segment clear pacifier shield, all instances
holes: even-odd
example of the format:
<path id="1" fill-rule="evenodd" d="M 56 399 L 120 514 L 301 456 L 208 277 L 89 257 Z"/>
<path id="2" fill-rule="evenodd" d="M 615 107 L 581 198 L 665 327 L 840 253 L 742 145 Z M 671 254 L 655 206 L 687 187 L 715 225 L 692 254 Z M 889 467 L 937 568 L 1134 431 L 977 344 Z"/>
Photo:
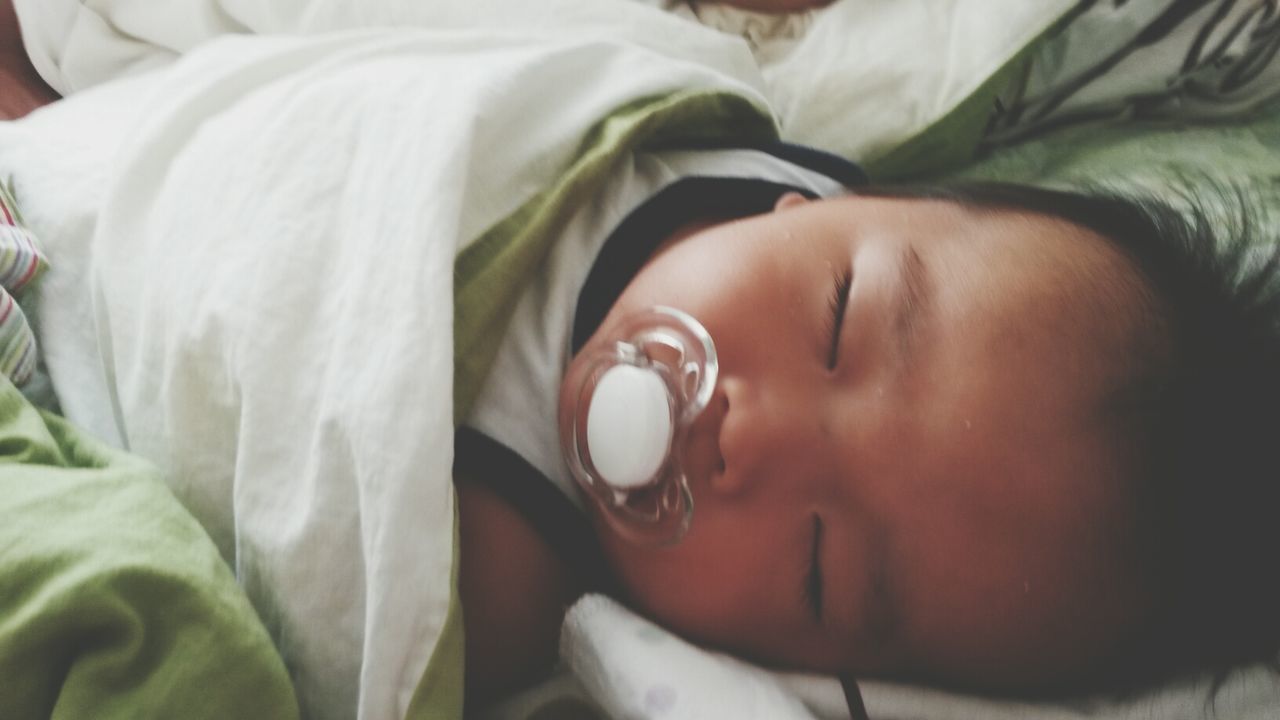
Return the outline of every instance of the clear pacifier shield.
<path id="1" fill-rule="evenodd" d="M 609 343 L 585 351 L 570 364 L 562 391 L 571 398 L 570 409 L 560 417 L 561 440 L 566 462 L 577 483 L 600 508 L 611 525 L 623 536 L 645 544 L 676 542 L 688 528 L 693 512 L 692 496 L 681 458 L 685 435 L 710 398 L 719 372 L 715 349 L 708 332 L 691 316 L 672 308 L 658 307 L 625 319 Z"/>

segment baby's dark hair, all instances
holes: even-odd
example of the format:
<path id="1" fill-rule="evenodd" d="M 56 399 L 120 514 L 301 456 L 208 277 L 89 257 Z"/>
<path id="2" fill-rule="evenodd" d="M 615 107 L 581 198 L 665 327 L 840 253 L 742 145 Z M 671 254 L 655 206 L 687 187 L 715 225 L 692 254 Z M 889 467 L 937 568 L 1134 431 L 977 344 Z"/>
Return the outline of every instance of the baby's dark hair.
<path id="1" fill-rule="evenodd" d="M 1210 670 L 1221 680 L 1232 666 L 1251 661 L 1277 663 L 1280 641 L 1280 407 L 1280 232 L 1260 221 L 1246 194 L 1209 183 L 1176 194 L 1176 206 L 1158 199 L 1101 192 L 1069 192 L 1006 184 L 974 183 L 925 189 L 879 188 L 870 194 L 950 200 L 972 208 L 1022 209 L 1062 219 L 1101 235 L 1129 259 L 1152 297 L 1148 324 L 1164 337 L 1158 353 L 1137 351 L 1137 362 L 1120 391 L 1123 401 L 1107 405 L 1121 442 L 1134 449 L 1140 482 L 1136 490 L 1144 561 L 1160 594 L 1160 605 L 1144 628 L 1136 628 L 1125 676 L 1109 678 L 1116 689 L 1136 689 L 1174 674 Z M 1211 199 L 1228 212 L 1212 212 Z"/>

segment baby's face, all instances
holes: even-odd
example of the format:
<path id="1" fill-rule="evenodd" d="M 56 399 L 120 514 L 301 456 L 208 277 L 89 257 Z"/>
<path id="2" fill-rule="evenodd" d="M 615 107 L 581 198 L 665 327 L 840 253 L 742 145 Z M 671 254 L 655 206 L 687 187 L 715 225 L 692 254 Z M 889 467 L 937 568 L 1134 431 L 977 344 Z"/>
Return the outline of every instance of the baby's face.
<path id="1" fill-rule="evenodd" d="M 679 633 L 771 664 L 830 672 L 895 675 L 992 687 L 1029 687 L 1067 678 L 1098 661 L 1139 617 L 1147 599 L 1135 568 L 1129 490 L 1101 402 L 1123 375 L 1128 340 L 1141 322 L 1140 284 L 1123 258 L 1102 239 L 1072 225 L 1025 212 L 970 210 L 942 201 L 850 197 L 809 203 L 789 194 L 771 214 L 707 228 L 665 246 L 628 285 L 588 347 L 593 348 L 626 315 L 661 304 L 687 311 L 707 327 L 719 351 L 720 379 L 710 407 L 695 424 L 686 457 L 695 504 L 692 526 L 680 544 L 658 548 L 633 546 L 597 522 L 603 545 L 633 605 Z"/>

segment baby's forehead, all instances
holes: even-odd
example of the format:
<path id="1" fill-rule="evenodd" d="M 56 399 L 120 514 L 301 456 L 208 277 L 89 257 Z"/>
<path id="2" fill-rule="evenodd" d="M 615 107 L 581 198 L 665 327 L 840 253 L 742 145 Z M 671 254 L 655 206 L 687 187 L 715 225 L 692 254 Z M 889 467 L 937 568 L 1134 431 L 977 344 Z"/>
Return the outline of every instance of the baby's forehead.
<path id="1" fill-rule="evenodd" d="M 884 194 L 843 196 L 815 202 L 808 215 L 800 214 L 783 220 L 794 224 L 797 237 L 804 237 L 815 223 L 846 237 L 852 248 L 856 275 L 859 253 L 894 255 L 907 245 L 923 259 L 942 296 L 940 303 L 970 309 L 973 316 L 1052 326 L 1059 332 L 1083 339 L 1091 333 L 1100 345 L 1122 344 L 1149 323 L 1155 306 L 1148 285 L 1131 257 L 1114 240 L 1064 218 L 1011 205 L 924 196 Z M 775 244 L 773 252 L 785 255 L 796 251 L 793 242 Z"/>
<path id="2" fill-rule="evenodd" d="M 994 383 L 1025 379 L 1025 391 L 1031 395 L 1061 394 L 1079 422 L 1096 422 L 1099 409 L 1149 356 L 1145 350 L 1159 343 L 1159 322 L 1149 288 L 1133 261 L 1118 245 L 1102 235 L 1062 219 L 1018 209 L 967 206 L 954 202 L 908 201 L 920 210 L 911 232 L 936 281 L 942 351 L 951 354 L 958 362 L 999 364 L 1006 372 L 989 374 Z"/>
<path id="3" fill-rule="evenodd" d="M 845 210 L 858 233 L 868 228 L 874 240 L 910 244 L 935 255 L 936 271 L 946 279 L 972 282 L 979 279 L 1009 291 L 1024 291 L 1038 296 L 1080 303 L 1086 296 L 1081 293 L 1088 289 L 1092 296 L 1119 306 L 1145 302 L 1149 294 L 1140 272 L 1128 254 L 1114 240 L 1067 219 L 1016 207 L 973 204 L 958 200 L 904 197 L 873 198 L 871 208 L 859 207 L 856 199 L 845 199 Z"/>

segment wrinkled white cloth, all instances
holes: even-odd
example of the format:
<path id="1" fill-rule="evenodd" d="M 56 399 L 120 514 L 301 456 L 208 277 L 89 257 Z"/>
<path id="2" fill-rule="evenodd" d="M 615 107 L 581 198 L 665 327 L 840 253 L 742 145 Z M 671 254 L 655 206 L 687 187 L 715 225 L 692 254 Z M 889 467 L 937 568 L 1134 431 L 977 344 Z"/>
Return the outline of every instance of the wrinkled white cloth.
<path id="1" fill-rule="evenodd" d="M 815 714 L 781 682 L 780 676 L 720 653 L 709 652 L 696 647 L 635 614 L 604 595 L 589 595 L 579 600 L 568 612 L 561 633 L 560 657 L 570 667 L 591 696 L 613 718 L 632 720 L 655 718 L 670 720 L 700 720 L 720 717 L 741 720 L 815 720 Z"/>
<path id="2" fill-rule="evenodd" d="M 113 78 L 162 65 L 211 37 L 228 33 L 316 33 L 374 27 L 522 29 L 573 25 L 585 16 L 639 17 L 636 11 L 684 18 L 689 25 L 701 23 L 750 46 L 785 140 L 816 146 L 856 160 L 872 159 L 918 134 L 953 109 L 1077 3 L 1071 0 L 843 0 L 795 18 L 781 18 L 681 0 L 360 0 L 64 0 L 15 0 L 31 59 L 46 81 L 65 95 Z"/>
<path id="3" fill-rule="evenodd" d="M 763 107 L 754 66 L 740 43 L 658 13 L 637 18 L 613 15 L 575 33 L 370 30 L 301 38 L 236 35 L 205 44 L 169 67 L 92 88 L 0 129 L 0 167 L 12 176 L 31 228 L 45 239 L 53 270 L 40 287 L 41 333 L 51 376 L 70 418 L 99 436 L 154 461 L 227 558 L 286 660 L 308 718 L 402 718 L 446 620 L 453 563 L 453 271 L 456 251 L 560 177 L 597 121 L 635 100 L 695 89 L 726 91 Z"/>
<path id="4" fill-rule="evenodd" d="M 695 647 L 604 596 L 588 595 L 577 602 L 568 613 L 561 634 L 561 655 L 584 689 L 611 717 L 629 720 L 692 720 L 711 717 L 756 718 L 772 720 L 848 720 L 851 712 L 839 681 L 813 675 L 768 672 L 725 655 Z M 862 680 L 857 682 L 867 716 L 875 720 L 1123 720 L 1220 718 L 1234 720 L 1275 720 L 1280 704 L 1280 674 L 1270 667 L 1259 665 L 1235 670 L 1216 691 L 1212 677 L 1189 678 L 1124 698 L 1088 697 L 1058 702 L 1030 702 L 962 694 L 904 684 Z"/>

